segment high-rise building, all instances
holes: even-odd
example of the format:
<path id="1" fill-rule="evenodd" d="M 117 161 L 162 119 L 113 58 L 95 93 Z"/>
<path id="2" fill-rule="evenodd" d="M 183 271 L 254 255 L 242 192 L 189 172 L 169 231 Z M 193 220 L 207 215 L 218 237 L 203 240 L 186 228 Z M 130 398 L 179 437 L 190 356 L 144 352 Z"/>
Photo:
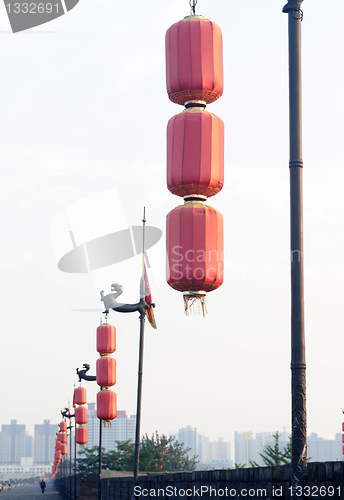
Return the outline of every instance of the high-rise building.
<path id="1" fill-rule="evenodd" d="M 311 433 L 307 438 L 307 457 L 310 462 L 333 461 L 343 461 L 342 448 L 342 434 L 338 432 L 335 436 L 335 440 L 327 440 L 318 437 L 317 433 Z"/>
<path id="2" fill-rule="evenodd" d="M 10 425 L 2 425 L 1 437 L 0 456 L 0 464 L 16 464 L 20 465 L 21 461 L 21 457 L 25 457 L 25 425 L 18 425 L 16 420 L 11 420 Z"/>
<path id="3" fill-rule="evenodd" d="M 102 446 L 106 452 L 117 449 L 117 441 L 128 441 L 135 442 L 136 416 L 132 415 L 128 418 L 125 411 L 119 411 L 117 412 L 117 416 L 111 423 L 111 427 L 103 427 L 102 432 Z M 90 449 L 95 446 L 99 446 L 99 420 L 96 413 L 96 403 L 88 403 L 88 421 L 86 425 L 88 429 L 88 442 L 85 446 Z"/>
<path id="4" fill-rule="evenodd" d="M 41 464 L 45 464 L 47 465 L 54 462 L 55 442 L 56 438 L 56 434 L 58 431 L 58 424 L 50 424 L 50 420 L 44 420 L 44 424 L 36 424 L 34 427 L 34 448 L 33 463 L 36 465 Z"/>
<path id="5" fill-rule="evenodd" d="M 193 428 L 189 425 L 184 428 L 178 430 L 178 439 L 179 443 L 183 445 L 183 448 L 187 449 L 191 449 L 189 451 L 189 456 L 192 457 L 197 455 L 197 433 L 196 428 Z"/>

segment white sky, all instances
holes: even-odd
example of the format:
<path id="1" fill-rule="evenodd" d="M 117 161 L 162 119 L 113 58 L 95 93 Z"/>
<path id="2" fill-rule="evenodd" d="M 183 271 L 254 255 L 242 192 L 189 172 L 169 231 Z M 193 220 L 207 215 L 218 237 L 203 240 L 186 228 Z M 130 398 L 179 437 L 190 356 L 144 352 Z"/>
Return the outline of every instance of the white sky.
<path id="1" fill-rule="evenodd" d="M 50 221 L 59 212 L 88 197 L 115 189 L 120 193 L 116 203 L 124 213 L 129 225 L 140 225 L 145 204 L 147 224 L 164 229 L 166 214 L 181 202 L 165 188 L 166 124 L 182 107 L 169 102 L 165 87 L 164 35 L 169 26 L 189 14 L 188 0 L 155 0 L 124 2 L 113 0 L 82 0 L 69 14 L 29 32 L 12 35 L 4 6 L 0 6 L 1 117 L 0 121 L 1 215 L 1 354 L 0 425 L 16 419 L 30 431 L 45 418 L 57 423 L 62 409 L 71 401 L 76 368 L 87 362 L 95 374 L 95 332 L 99 322 L 99 313 L 75 312 L 71 309 L 101 307 L 98 292 L 123 279 L 126 302 L 137 301 L 141 259 L 91 275 L 69 275 L 58 271 L 50 231 Z M 164 241 L 149 253 L 153 268 L 151 274 L 158 331 L 146 326 L 142 418 L 142 433 L 169 432 L 190 424 L 213 439 L 232 440 L 234 431 L 275 431 L 290 426 L 290 319 L 288 115 L 287 15 L 281 13 L 284 3 L 273 0 L 222 1 L 198 0 L 196 11 L 221 25 L 224 41 L 225 94 L 207 109 L 225 120 L 225 188 L 208 203 L 223 212 L 225 228 L 225 284 L 207 297 L 208 317 L 184 317 L 182 295 L 160 282 L 164 267 Z M 328 10 L 321 0 L 304 0 L 302 29 L 303 65 L 305 303 L 308 430 L 331 440 L 341 430 L 343 385 L 344 175 L 344 93 L 343 89 L 344 3 L 334 0 Z M 110 319 L 117 329 L 117 382 L 118 408 L 132 415 L 136 410 L 139 316 L 112 313 Z M 95 400 L 96 383 L 86 384 L 90 402 Z"/>

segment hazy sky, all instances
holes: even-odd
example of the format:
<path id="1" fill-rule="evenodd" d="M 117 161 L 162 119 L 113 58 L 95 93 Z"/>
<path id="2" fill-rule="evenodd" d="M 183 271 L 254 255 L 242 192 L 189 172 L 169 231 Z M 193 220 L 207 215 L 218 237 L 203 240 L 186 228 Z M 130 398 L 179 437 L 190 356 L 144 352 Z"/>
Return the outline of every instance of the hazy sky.
<path id="1" fill-rule="evenodd" d="M 0 6 L 1 118 L 0 122 L 1 214 L 1 400 L 0 425 L 15 419 L 33 433 L 33 425 L 47 419 L 56 424 L 72 395 L 76 368 L 87 362 L 95 374 L 95 334 L 101 314 L 94 312 L 76 312 L 72 309 L 100 309 L 99 290 L 110 291 L 111 282 L 124 284 L 123 301 L 136 302 L 140 276 L 140 257 L 87 276 L 59 272 L 55 255 L 57 233 L 49 229 L 59 213 L 77 210 L 76 230 L 112 233 L 121 214 L 129 225 L 140 225 L 144 205 L 148 224 L 164 230 L 166 214 L 181 201 L 166 190 L 166 128 L 168 120 L 184 108 L 168 101 L 165 85 L 164 35 L 168 27 L 190 13 L 188 0 L 155 0 L 124 2 L 113 0 L 81 0 L 74 9 L 57 20 L 27 32 L 12 35 L 4 6 Z M 142 433 L 173 431 L 190 424 L 213 439 L 232 440 L 234 431 L 275 431 L 290 427 L 290 325 L 288 107 L 287 16 L 282 13 L 283 2 L 268 0 L 229 1 L 199 0 L 195 11 L 218 23 L 223 31 L 225 83 L 224 96 L 206 109 L 220 116 L 225 122 L 225 185 L 221 193 L 209 200 L 209 204 L 223 213 L 225 232 L 225 283 L 207 297 L 208 317 L 184 316 L 182 295 L 164 284 L 164 239 L 148 253 L 152 266 L 150 273 L 158 331 L 146 325 L 142 415 Z M 329 11 L 321 0 L 305 0 L 302 5 L 304 172 L 305 315 L 306 336 L 308 431 L 329 439 L 341 431 L 344 375 L 343 350 L 344 214 L 344 92 L 343 87 L 344 3 L 333 0 Z M 137 369 L 139 326 L 138 315 L 112 313 L 109 320 L 117 327 L 117 382 L 118 408 L 132 415 L 136 412 Z M 87 382 L 88 401 L 94 401 L 98 386 Z"/>

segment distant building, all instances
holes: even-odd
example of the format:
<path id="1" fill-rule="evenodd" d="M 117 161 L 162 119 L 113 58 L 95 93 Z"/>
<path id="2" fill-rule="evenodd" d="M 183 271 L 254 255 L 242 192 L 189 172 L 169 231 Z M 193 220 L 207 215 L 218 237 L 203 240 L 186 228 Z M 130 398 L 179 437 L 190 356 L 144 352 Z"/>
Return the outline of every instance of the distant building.
<path id="1" fill-rule="evenodd" d="M 102 446 L 106 452 L 117 449 L 117 441 L 128 441 L 135 442 L 136 416 L 132 415 L 128 418 L 125 411 L 119 411 L 117 412 L 117 416 L 111 423 L 111 427 L 103 427 L 102 432 Z M 99 446 L 99 420 L 96 413 L 96 403 L 88 403 L 88 421 L 86 425 L 88 429 L 88 442 L 86 446 L 87 448 L 91 448 L 95 446 Z"/>
<path id="2" fill-rule="evenodd" d="M 192 428 L 189 424 L 188 426 L 179 430 L 177 439 L 179 443 L 183 445 L 183 448 L 187 449 L 189 448 L 190 449 L 189 454 L 190 458 L 197 455 L 197 433 L 196 428 Z"/>
<path id="3" fill-rule="evenodd" d="M 36 465 L 43 464 L 48 465 L 54 462 L 54 458 L 56 435 L 58 431 L 58 424 L 50 424 L 50 420 L 44 420 L 44 424 L 36 424 L 34 427 L 34 445 L 33 464 Z"/>
<path id="4" fill-rule="evenodd" d="M 307 438 L 307 455 L 310 462 L 335 461 L 343 461 L 342 448 L 342 434 L 338 432 L 335 436 L 335 440 L 327 440 L 318 437 L 317 433 L 311 433 Z"/>
<path id="5" fill-rule="evenodd" d="M 198 459 L 200 463 L 198 468 L 206 467 L 207 468 L 215 469 L 228 468 L 232 467 L 233 463 L 231 459 L 230 447 L 230 443 L 223 440 L 223 438 L 218 438 L 218 441 L 210 441 L 209 438 L 199 434 L 198 439 Z"/>
<path id="6" fill-rule="evenodd" d="M 0 464 L 7 465 L 7 464 L 20 465 L 21 461 L 21 457 L 25 457 L 25 425 L 18 425 L 16 420 L 11 420 L 10 425 L 2 425 L 1 437 L 0 456 Z"/>
<path id="7" fill-rule="evenodd" d="M 33 437 L 27 432 L 26 431 L 25 440 L 25 457 L 33 457 Z"/>

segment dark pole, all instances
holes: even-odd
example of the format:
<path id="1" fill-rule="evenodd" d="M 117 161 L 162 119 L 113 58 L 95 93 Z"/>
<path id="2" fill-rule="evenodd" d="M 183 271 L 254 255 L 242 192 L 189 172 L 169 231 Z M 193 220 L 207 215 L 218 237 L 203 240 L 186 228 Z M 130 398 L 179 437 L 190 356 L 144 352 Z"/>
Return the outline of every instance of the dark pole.
<path id="1" fill-rule="evenodd" d="M 102 421 L 100 418 L 99 423 L 99 464 L 98 483 L 98 500 L 101 500 L 101 482 L 102 462 Z M 100 387 L 100 391 L 102 391 L 104 387 Z"/>
<path id="2" fill-rule="evenodd" d="M 136 422 L 135 447 L 133 480 L 133 490 L 132 499 L 135 499 L 135 488 L 139 472 L 140 435 L 141 413 L 142 388 L 143 368 L 144 335 L 145 317 L 145 313 L 140 313 L 140 335 L 139 352 L 138 375 L 137 403 Z M 142 224 L 143 222 L 143 246 L 142 251 L 143 255 L 142 272 L 142 276 L 140 284 L 140 298 L 145 296 L 144 266 L 145 258 L 145 225 L 146 221 L 145 216 L 145 206 L 144 208 Z"/>
<path id="3" fill-rule="evenodd" d="M 303 491 L 295 488 L 303 486 L 306 479 L 307 469 L 307 448 L 306 437 L 307 427 L 306 404 L 306 376 L 304 318 L 304 289 L 303 266 L 303 219 L 302 196 L 302 172 L 303 168 L 302 151 L 302 124 L 301 61 L 301 25 L 303 14 L 300 7 L 303 0 L 289 0 L 288 4 L 284 6 L 283 12 L 288 13 L 289 67 L 290 159 L 289 163 L 290 179 L 291 272 L 291 362 L 292 384 L 292 483 L 293 489 L 292 498 L 296 498 L 296 493 Z"/>
<path id="4" fill-rule="evenodd" d="M 135 499 L 134 488 L 135 488 L 139 472 L 139 463 L 140 441 L 141 402 L 142 396 L 142 387 L 143 365 L 144 334 L 145 318 L 144 316 L 140 318 L 140 336 L 139 355 L 138 378 L 137 404 L 136 421 L 135 449 L 134 469 L 133 486 L 133 494 L 132 498 Z"/>
<path id="5" fill-rule="evenodd" d="M 77 443 L 76 442 L 76 423 L 75 421 L 75 425 L 74 442 L 74 500 L 76 500 L 76 484 L 77 480 L 76 476 L 77 472 L 77 458 L 76 451 L 77 453 L 76 447 Z M 74 414 L 75 416 L 75 412 L 74 410 Z M 74 409 L 75 411 L 75 406 Z"/>

